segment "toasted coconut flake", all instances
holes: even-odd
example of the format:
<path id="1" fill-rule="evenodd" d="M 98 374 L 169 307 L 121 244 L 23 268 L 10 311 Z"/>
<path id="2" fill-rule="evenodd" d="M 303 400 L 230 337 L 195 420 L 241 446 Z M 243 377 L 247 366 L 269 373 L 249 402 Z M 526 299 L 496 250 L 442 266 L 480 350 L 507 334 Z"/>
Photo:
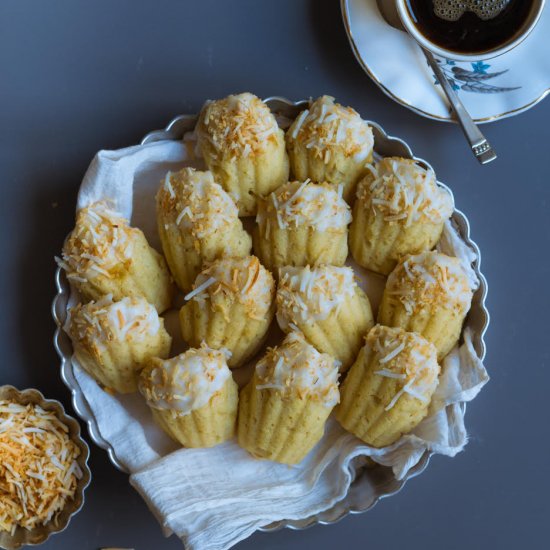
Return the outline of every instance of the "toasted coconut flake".
<path id="1" fill-rule="evenodd" d="M 272 143 L 277 141 L 280 132 L 275 118 L 268 106 L 255 96 L 248 93 L 237 95 L 232 95 L 220 100 L 209 102 L 204 106 L 197 127 L 197 135 L 200 148 L 204 151 L 206 147 L 212 147 L 214 155 L 221 157 L 226 156 L 240 158 L 244 158 L 264 153 Z"/>
<path id="2" fill-rule="evenodd" d="M 303 182 L 290 182 L 282 186 L 271 194 L 271 199 L 260 203 L 256 220 L 259 224 L 263 224 L 272 219 L 280 229 L 294 228 L 303 225 L 310 226 L 319 231 L 342 231 L 351 221 L 351 213 L 349 207 L 340 195 L 334 185 L 323 183 L 317 184 L 307 180 Z"/>
<path id="3" fill-rule="evenodd" d="M 378 325 L 368 333 L 366 340 L 366 346 L 377 355 L 375 359 L 382 368 L 375 370 L 373 374 L 395 380 L 397 391 L 385 408 L 386 411 L 390 411 L 405 393 L 424 403 L 429 402 L 437 384 L 440 368 L 437 362 L 437 351 L 433 345 L 418 334 L 405 331 L 399 328 L 390 328 Z"/>
<path id="4" fill-rule="evenodd" d="M 126 297 L 118 301 L 113 301 L 112 295 L 107 295 L 100 300 L 78 305 L 70 310 L 66 325 L 66 329 L 73 341 L 79 342 L 87 348 L 102 351 L 107 342 L 114 340 L 121 342 L 127 339 L 141 339 L 146 335 L 151 336 L 157 334 L 160 328 L 160 319 L 154 306 L 150 304 L 142 297 Z"/>
<path id="5" fill-rule="evenodd" d="M 256 256 L 249 256 L 244 258 L 224 258 L 214 262 L 200 273 L 195 281 L 196 289 L 185 299 L 193 299 L 203 304 L 208 304 L 214 311 L 219 310 L 226 313 L 229 305 L 235 301 L 244 305 L 247 316 L 253 319 L 262 319 L 271 306 L 274 297 L 275 283 L 271 273 L 263 267 Z"/>
<path id="6" fill-rule="evenodd" d="M 169 172 L 169 175 L 161 185 L 157 194 L 157 210 L 163 221 L 166 230 L 173 226 L 184 232 L 189 232 L 198 241 L 215 233 L 225 231 L 236 224 L 240 224 L 237 207 L 229 195 L 214 179 L 212 173 L 199 171 L 188 167 L 174 173 Z M 168 180 L 170 187 L 165 184 Z"/>
<path id="7" fill-rule="evenodd" d="M 69 438 L 67 426 L 62 423 L 53 412 L 46 411 L 36 404 L 21 405 L 5 400 L 0 400 L 0 529 L 13 534 L 18 526 L 29 529 L 45 524 L 55 516 L 75 494 L 77 483 L 82 474 L 76 460 L 80 453 L 78 446 Z"/>
<path id="8" fill-rule="evenodd" d="M 227 359 L 231 357 L 231 353 L 225 349 L 215 350 L 203 344 L 198 348 L 192 348 L 173 358 L 165 360 L 156 359 L 141 372 L 139 388 L 150 407 L 161 410 L 171 410 L 179 414 L 185 415 L 207 404 L 213 395 L 221 389 L 227 380 L 231 378 L 231 374 L 227 364 Z"/>
<path id="9" fill-rule="evenodd" d="M 312 102 L 309 109 L 302 111 L 288 131 L 288 138 L 291 142 L 295 141 L 301 143 L 327 165 L 333 157 L 332 151 L 340 151 L 347 157 L 352 157 L 354 161 L 359 163 L 363 161 L 371 154 L 374 142 L 372 130 L 353 109 L 335 103 L 333 98 L 329 96 L 323 96 Z"/>
<path id="10" fill-rule="evenodd" d="M 297 395 L 302 399 L 306 398 L 321 402 L 327 407 L 333 407 L 339 402 L 338 379 L 340 362 L 326 354 L 319 353 L 314 347 L 307 343 L 300 332 L 290 332 L 279 347 L 268 349 L 266 355 L 256 364 L 257 390 L 274 389 L 286 395 L 291 393 Z"/>
<path id="11" fill-rule="evenodd" d="M 113 272 L 131 260 L 133 239 L 133 234 L 139 230 L 129 227 L 128 221 L 115 212 L 108 201 L 100 201 L 78 211 L 76 225 L 63 249 L 62 258 L 56 258 L 58 265 L 67 271 L 68 279 L 79 282 L 86 282 L 99 276 L 112 278 Z"/>
<path id="12" fill-rule="evenodd" d="M 354 278 L 353 270 L 349 267 L 338 267 L 325 265 L 312 268 L 308 267 L 285 267 L 280 269 L 279 285 L 277 291 L 277 319 L 282 329 L 286 331 L 293 325 L 326 319 L 331 312 L 336 310 L 351 296 L 356 292 L 357 285 Z"/>
<path id="13" fill-rule="evenodd" d="M 374 212 L 382 215 L 385 221 L 403 223 L 407 227 L 416 222 L 441 223 L 451 216 L 454 208 L 452 199 L 448 192 L 438 186 L 432 169 L 427 170 L 417 164 L 415 160 L 393 157 L 381 159 L 377 166 L 367 165 L 370 174 L 358 184 L 357 196 L 366 209 L 373 208 Z"/>
<path id="14" fill-rule="evenodd" d="M 466 269 L 459 259 L 436 252 L 427 252 L 414 256 L 410 256 L 397 265 L 388 278 L 386 292 L 390 298 L 399 301 L 409 314 L 428 308 L 444 307 L 450 309 L 456 308 L 464 313 L 469 309 L 477 281 L 470 281 Z"/>

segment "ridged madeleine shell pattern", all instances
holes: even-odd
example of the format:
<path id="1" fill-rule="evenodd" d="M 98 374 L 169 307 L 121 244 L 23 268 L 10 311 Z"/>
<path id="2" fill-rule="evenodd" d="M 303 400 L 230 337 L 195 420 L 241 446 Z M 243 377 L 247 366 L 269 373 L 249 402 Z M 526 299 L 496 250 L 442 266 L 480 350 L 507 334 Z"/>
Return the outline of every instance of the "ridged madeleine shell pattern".
<path id="1" fill-rule="evenodd" d="M 304 335 L 307 341 L 319 351 L 330 355 L 341 362 L 340 372 L 345 372 L 354 361 L 364 342 L 364 338 L 374 324 L 372 311 L 369 299 L 362 289 L 356 288 L 354 294 L 346 298 L 337 311 L 331 312 L 326 319 L 302 322 L 298 319 L 292 322 L 297 326 Z"/>
<path id="2" fill-rule="evenodd" d="M 125 297 L 143 297 L 161 313 L 170 307 L 173 294 L 173 287 L 170 274 L 164 259 L 160 254 L 149 245 L 143 233 L 133 227 L 129 237 L 133 245 L 131 258 L 112 273 L 111 277 L 100 274 L 92 280 L 84 282 L 74 281 L 76 287 L 87 300 L 99 300 L 107 294 L 112 294 L 114 300 L 117 301 Z"/>
<path id="3" fill-rule="evenodd" d="M 303 181 L 310 179 L 315 182 L 328 182 L 336 186 L 343 184 L 343 198 L 351 205 L 355 199 L 355 194 L 357 183 L 366 172 L 365 165 L 372 162 L 373 157 L 372 153 L 365 159 L 359 162 L 354 161 L 352 157 L 346 157 L 344 153 L 336 149 L 332 151 L 329 161 L 325 163 L 323 159 L 316 155 L 312 149 L 297 141 L 289 138 L 287 133 L 287 149 L 290 163 L 292 178 L 296 180 Z"/>
<path id="4" fill-rule="evenodd" d="M 230 439 L 234 436 L 235 432 L 238 404 L 238 387 L 232 378 L 228 378 L 221 390 L 215 393 L 207 404 L 187 414 L 183 415 L 174 410 L 163 410 L 151 408 L 154 420 L 170 437 L 185 447 L 192 448 L 203 448 L 212 447 Z"/>
<path id="5" fill-rule="evenodd" d="M 271 222 L 255 225 L 253 233 L 254 251 L 264 266 L 272 272 L 278 278 L 278 268 L 285 266 L 300 266 L 326 264 L 337 266 L 344 266 L 348 254 L 347 235 L 347 229 L 327 231 L 318 231 L 310 227 L 303 226 L 292 228 L 281 229 L 276 223 Z M 265 234 L 267 226 L 269 233 Z"/>
<path id="6" fill-rule="evenodd" d="M 429 402 L 425 403 L 405 392 L 388 412 L 385 409 L 403 385 L 403 381 L 375 374 L 376 371 L 382 368 L 376 355 L 365 345 L 359 353 L 356 361 L 350 369 L 340 389 L 341 401 L 336 410 L 336 417 L 343 428 L 352 433 L 369 445 L 376 447 L 384 447 L 395 442 L 403 435 L 411 431 L 428 413 Z"/>
<path id="7" fill-rule="evenodd" d="M 180 309 L 180 323 L 183 340 L 192 347 L 199 347 L 203 341 L 210 347 L 216 349 L 226 348 L 232 353 L 227 362 L 231 369 L 242 365 L 259 351 L 265 339 L 276 309 L 273 298 L 268 308 L 256 318 L 252 318 L 248 315 L 245 305 L 238 302 L 228 303 L 228 307 L 225 313 L 217 309 L 213 310 L 209 301 L 202 303 L 192 299 Z"/>
<path id="8" fill-rule="evenodd" d="M 380 467 L 359 470 L 346 496 L 329 509 L 306 517 L 292 520 L 284 519 L 262 527 L 261 531 L 274 531 L 285 527 L 298 530 L 317 525 L 334 524 L 350 514 L 364 513 L 374 507 L 381 499 L 395 495 L 401 491 L 408 480 L 421 474 L 429 464 L 431 453 L 425 452 L 418 464 L 400 480 L 396 480 L 390 468 Z M 58 268 L 55 273 L 56 295 L 52 303 L 52 315 L 56 323 L 54 345 L 60 359 L 61 378 L 71 393 L 72 403 L 76 412 L 86 423 L 89 434 L 94 443 L 107 452 L 110 462 L 120 471 L 128 473 L 127 465 L 117 456 L 112 444 L 101 435 L 95 416 L 78 385 L 73 372 L 70 358 L 73 352 L 70 340 L 62 328 L 66 318 L 70 286 L 63 270 Z M 459 210 L 455 210 L 452 220 L 465 243 L 475 251 L 476 258 L 474 268 L 481 282 L 480 289 L 475 293 L 472 309 L 465 323 L 472 329 L 474 350 L 482 361 L 486 354 L 485 334 L 490 322 L 490 318 L 485 302 L 488 289 L 487 281 L 481 272 L 481 255 L 478 247 L 472 239 L 469 222 L 465 214 Z M 175 117 L 162 129 L 149 132 L 140 143 L 145 144 L 168 140 L 181 140 L 184 134 L 193 130 L 197 119 L 197 114 L 185 114 Z M 388 135 L 384 129 L 375 122 L 369 121 L 375 136 L 375 152 L 379 155 L 413 158 L 413 153 L 408 145 L 400 139 Z M 282 97 L 271 97 L 264 100 L 273 112 L 289 119 L 295 118 L 309 104 L 305 100 L 294 102 Z"/>
<path id="9" fill-rule="evenodd" d="M 157 211 L 158 230 L 166 260 L 173 276 L 180 289 L 187 294 L 192 288 L 193 282 L 202 269 L 205 262 L 211 262 L 224 256 L 239 257 L 245 257 L 250 253 L 252 246 L 251 237 L 244 229 L 239 219 L 231 228 L 220 229 L 211 234 L 198 239 L 193 236 L 190 231 L 176 226 L 164 217 L 162 211 Z"/>
<path id="10" fill-rule="evenodd" d="M 401 257 L 406 254 L 415 254 L 432 249 L 440 238 L 444 227 L 444 222 L 438 223 L 432 223 L 416 222 L 407 227 L 402 223 L 385 221 L 383 215 L 366 206 L 359 197 L 354 203 L 353 212 L 353 220 L 350 226 L 349 235 L 349 244 L 351 253 L 355 261 L 361 266 L 381 274 L 387 275 L 392 271 Z"/>
<path id="11" fill-rule="evenodd" d="M 267 459 L 286 464 L 298 464 L 323 436 L 325 423 L 332 409 L 317 401 L 296 396 L 285 396 L 277 389 L 256 389 L 258 382 L 255 374 L 250 382 L 241 390 L 239 399 L 238 444 L 255 457 Z"/>
<path id="12" fill-rule="evenodd" d="M 256 214 L 258 197 L 264 197 L 288 181 L 289 171 L 289 164 L 287 156 L 283 131 L 279 129 L 275 134 L 276 138 L 275 144 L 270 140 L 266 145 L 266 151 L 245 156 L 236 157 L 229 154 L 221 154 L 210 145 L 208 141 L 204 140 L 201 151 L 208 169 L 214 174 L 215 179 L 231 196 L 238 206 L 240 216 L 250 216 Z"/>
<path id="13" fill-rule="evenodd" d="M 409 332 L 416 332 L 435 345 L 438 353 L 438 360 L 441 361 L 452 349 L 459 340 L 466 312 L 459 309 L 446 307 L 442 304 L 427 305 L 409 314 L 402 303 L 385 290 L 382 299 L 378 313 L 378 322 L 388 327 L 399 327 Z"/>
<path id="14" fill-rule="evenodd" d="M 104 386 L 122 394 L 136 392 L 139 373 L 147 361 L 153 357 L 167 358 L 169 356 L 172 339 L 165 329 L 164 320 L 160 319 L 161 325 L 158 333 L 152 336 L 144 335 L 140 341 L 136 339 L 120 341 L 114 339 L 104 341 L 102 350 L 99 346 L 88 346 L 81 342 L 73 341 L 74 353 L 80 365 L 95 379 Z"/>

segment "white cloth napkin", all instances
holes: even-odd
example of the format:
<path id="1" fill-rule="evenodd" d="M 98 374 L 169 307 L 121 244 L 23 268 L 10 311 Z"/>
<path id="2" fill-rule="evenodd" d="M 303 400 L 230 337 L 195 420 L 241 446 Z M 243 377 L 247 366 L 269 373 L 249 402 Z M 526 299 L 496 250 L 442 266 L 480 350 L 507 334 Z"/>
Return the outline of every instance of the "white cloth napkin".
<path id="1" fill-rule="evenodd" d="M 467 441 L 462 402 L 472 400 L 489 378 L 473 347 L 471 330 L 466 326 L 463 345 L 452 352 L 445 360 L 439 385 L 431 406 L 430 414 L 413 432 L 387 448 L 374 450 L 343 430 L 332 418 L 327 424 L 325 436 L 300 465 L 292 467 L 254 459 L 232 441 L 211 449 L 181 449 L 154 424 L 149 410 L 139 395 L 113 396 L 103 391 L 73 358 L 75 376 L 95 416 L 101 435 L 111 444 L 118 459 L 130 473 L 130 482 L 141 494 L 167 534 L 176 533 L 190 550 L 220 550 L 229 548 L 261 527 L 281 519 L 301 519 L 330 509 L 345 497 L 353 480 L 361 456 L 369 456 L 379 463 L 392 468 L 396 478 L 401 479 L 416 465 L 426 451 L 452 456 L 462 450 Z M 132 224 L 143 229 L 151 244 L 159 248 L 156 232 L 154 196 L 159 182 L 166 172 L 189 164 L 185 147 L 179 142 L 158 142 L 114 151 L 101 151 L 95 158 L 85 176 L 78 197 L 79 208 L 99 199 L 110 198 L 122 214 L 131 218 Z M 451 225 L 447 224 L 440 248 L 469 262 L 476 257 L 460 238 Z M 174 337 L 178 335 L 177 318 L 173 310 L 166 315 L 167 327 Z M 363 273 L 365 288 L 376 303 L 377 284 Z M 73 292 L 70 303 L 75 304 L 79 297 Z"/>

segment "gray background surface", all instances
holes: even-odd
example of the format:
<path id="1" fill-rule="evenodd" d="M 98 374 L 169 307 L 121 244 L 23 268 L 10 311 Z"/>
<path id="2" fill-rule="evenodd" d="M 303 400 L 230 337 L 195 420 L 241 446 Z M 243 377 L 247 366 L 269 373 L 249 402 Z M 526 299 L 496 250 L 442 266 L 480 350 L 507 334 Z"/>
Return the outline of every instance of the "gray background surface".
<path id="1" fill-rule="evenodd" d="M 205 98 L 217 98 L 233 92 L 250 91 L 262 96 L 279 94 L 295 99 L 329 93 L 408 142 L 416 154 L 431 161 L 440 179 L 454 189 L 457 206 L 470 217 L 473 236 L 483 252 L 483 270 L 489 281 L 489 306 L 493 319 L 487 338 L 487 364 L 493 380 L 468 408 L 469 446 L 455 459 L 435 457 L 424 474 L 410 482 L 402 493 L 382 502 L 367 514 L 347 518 L 333 526 L 255 535 L 238 548 L 332 548 L 342 546 L 383 549 L 547 548 L 545 528 L 550 511 L 547 474 L 549 446 L 547 395 L 550 382 L 549 286 L 550 272 L 550 179 L 548 175 L 550 100 L 524 114 L 483 127 L 501 157 L 487 168 L 476 165 L 456 127 L 423 119 L 387 99 L 357 66 L 344 33 L 337 0 L 221 1 L 175 1 L 97 0 L 90 2 L 4 0 L 0 5 L 0 204 L 1 382 L 23 387 L 33 386 L 70 407 L 68 392 L 58 377 L 58 361 L 50 342 L 54 327 L 48 311 L 53 294 L 54 257 L 73 223 L 76 192 L 83 174 L 96 151 L 135 144 L 149 131 L 160 127 L 177 114 L 197 111 Z M 93 549 L 103 546 L 133 547 L 140 550 L 182 548 L 178 538 L 164 539 L 157 523 L 123 475 L 111 466 L 104 451 L 92 446 L 91 466 L 94 478 L 83 509 L 65 533 L 51 538 L 44 549 Z"/>

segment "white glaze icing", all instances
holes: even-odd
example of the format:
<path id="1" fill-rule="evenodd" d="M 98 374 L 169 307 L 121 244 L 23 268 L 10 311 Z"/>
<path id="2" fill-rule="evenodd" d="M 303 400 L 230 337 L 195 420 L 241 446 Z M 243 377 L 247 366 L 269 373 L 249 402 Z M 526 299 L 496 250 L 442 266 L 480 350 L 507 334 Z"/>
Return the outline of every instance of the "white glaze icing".
<path id="1" fill-rule="evenodd" d="M 286 392 L 291 391 L 318 400 L 327 407 L 334 407 L 339 401 L 338 379 L 340 362 L 328 355 L 320 353 L 312 346 L 306 342 L 302 334 L 297 332 L 292 332 L 285 337 L 281 345 L 268 351 L 262 359 L 256 364 L 256 375 L 259 383 L 256 387 L 257 390 L 273 388 Z"/>
<path id="2" fill-rule="evenodd" d="M 214 350 L 204 345 L 197 349 L 190 349 L 176 357 L 158 362 L 148 370 L 146 379 L 140 379 L 140 390 L 145 397 L 149 406 L 156 409 L 177 411 L 179 415 L 186 415 L 206 405 L 215 393 L 221 390 L 231 374 L 226 362 L 231 354 L 226 349 Z"/>
<path id="3" fill-rule="evenodd" d="M 209 301 L 211 306 L 216 302 L 216 306 L 222 305 L 215 297 L 222 297 L 232 301 L 237 301 L 246 307 L 248 315 L 253 318 L 263 318 L 273 302 L 275 284 L 271 273 L 263 267 L 255 256 L 248 256 L 243 258 L 223 258 L 214 262 L 197 276 L 194 286 L 194 290 L 186 296 L 186 300 L 194 300 L 205 305 Z"/>
<path id="4" fill-rule="evenodd" d="M 98 201 L 78 211 L 76 224 L 63 249 L 61 259 L 55 258 L 59 266 L 66 270 L 69 279 L 84 282 L 92 280 L 100 275 L 110 277 L 110 271 L 127 261 L 131 258 L 133 249 L 131 234 L 134 229 L 128 226 L 128 221 L 120 216 L 112 207 L 108 201 Z"/>
<path id="5" fill-rule="evenodd" d="M 357 286 L 352 268 L 325 265 L 312 268 L 308 267 L 281 267 L 277 295 L 277 319 L 281 328 L 286 331 L 289 327 L 289 323 L 314 321 L 326 319 L 332 311 L 337 311 L 347 298 L 354 294 Z"/>
<path id="6" fill-rule="evenodd" d="M 275 118 L 267 105 L 251 93 L 243 93 L 236 95 L 231 95 L 223 99 L 207 102 L 203 108 L 199 122 L 196 129 L 198 140 L 199 150 L 204 150 L 206 142 L 213 148 L 215 156 L 223 156 L 246 157 L 266 151 L 269 142 L 277 140 L 277 135 L 280 131 Z"/>
<path id="7" fill-rule="evenodd" d="M 454 208 L 452 198 L 448 192 L 437 185 L 435 175 L 431 169 L 427 170 L 411 159 L 390 157 L 382 159 L 377 165 L 368 165 L 372 177 L 366 177 L 358 184 L 357 196 L 365 208 L 372 208 L 376 213 L 380 213 L 386 221 L 403 223 L 407 226 L 420 221 L 435 223 L 442 223 L 452 215 Z"/>
<path id="8" fill-rule="evenodd" d="M 158 206 L 170 222 L 182 230 L 191 232 L 196 238 L 202 239 L 218 231 L 222 231 L 235 224 L 240 224 L 237 207 L 227 192 L 215 181 L 211 172 L 198 171 L 192 168 L 185 168 L 176 173 L 168 172 L 161 184 L 157 198 Z"/>
<path id="9" fill-rule="evenodd" d="M 335 190 L 333 185 L 325 184 L 316 184 L 307 180 L 303 182 L 289 182 L 270 194 L 264 204 L 260 203 L 257 216 L 257 222 L 261 224 L 273 220 L 282 229 L 304 225 L 311 227 L 318 231 L 326 231 L 344 229 L 352 220 L 350 209 L 341 195 L 342 188 Z"/>
<path id="10" fill-rule="evenodd" d="M 289 140 L 302 142 L 306 148 L 311 150 L 326 163 L 330 163 L 332 151 L 341 151 L 358 163 L 365 161 L 372 151 L 374 143 L 374 139 L 372 130 L 356 111 L 349 107 L 345 107 L 334 102 L 334 98 L 327 96 L 323 96 L 312 102 L 309 109 L 302 111 L 290 128 L 287 135 Z"/>
<path id="11" fill-rule="evenodd" d="M 477 282 L 469 279 L 467 271 L 460 260 L 435 251 L 431 251 L 409 257 L 398 264 L 392 273 L 388 277 L 386 289 L 388 295 L 400 301 L 410 315 L 416 310 L 426 307 L 438 306 L 450 308 L 458 307 L 462 310 L 469 309 L 472 299 L 473 291 L 477 286 Z"/>
<path id="12" fill-rule="evenodd" d="M 111 295 L 107 295 L 97 302 L 93 301 L 70 310 L 68 331 L 73 339 L 84 341 L 103 349 L 108 341 L 116 340 L 120 342 L 130 340 L 140 340 L 144 337 L 156 335 L 161 327 L 160 319 L 154 306 L 150 304 L 142 297 L 126 297 L 114 302 Z"/>

